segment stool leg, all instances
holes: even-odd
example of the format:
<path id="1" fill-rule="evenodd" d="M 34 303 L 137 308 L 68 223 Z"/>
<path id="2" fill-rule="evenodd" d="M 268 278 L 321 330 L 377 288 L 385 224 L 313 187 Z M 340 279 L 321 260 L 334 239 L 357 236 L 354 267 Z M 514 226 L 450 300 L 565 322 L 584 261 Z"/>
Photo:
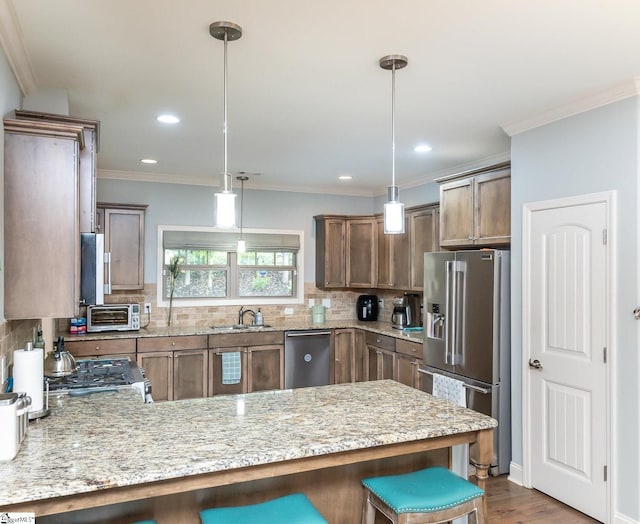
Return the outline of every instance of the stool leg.
<path id="1" fill-rule="evenodd" d="M 475 518 L 476 524 L 485 524 L 487 523 L 485 510 L 486 506 L 486 500 L 485 496 L 481 497 L 476 505 Z"/>
<path id="2" fill-rule="evenodd" d="M 364 500 L 363 506 L 362 517 L 362 524 L 374 524 L 375 520 L 375 514 L 376 510 L 370 500 L 370 491 L 366 489 L 366 496 Z"/>

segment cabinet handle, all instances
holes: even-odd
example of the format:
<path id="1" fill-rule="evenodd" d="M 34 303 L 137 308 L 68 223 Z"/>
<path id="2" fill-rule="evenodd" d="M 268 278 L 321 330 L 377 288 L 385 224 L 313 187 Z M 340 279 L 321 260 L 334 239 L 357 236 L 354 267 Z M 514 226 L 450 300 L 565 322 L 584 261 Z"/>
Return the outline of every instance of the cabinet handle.
<path id="1" fill-rule="evenodd" d="M 100 350 L 100 346 L 96 346 L 95 350 L 98 351 Z"/>

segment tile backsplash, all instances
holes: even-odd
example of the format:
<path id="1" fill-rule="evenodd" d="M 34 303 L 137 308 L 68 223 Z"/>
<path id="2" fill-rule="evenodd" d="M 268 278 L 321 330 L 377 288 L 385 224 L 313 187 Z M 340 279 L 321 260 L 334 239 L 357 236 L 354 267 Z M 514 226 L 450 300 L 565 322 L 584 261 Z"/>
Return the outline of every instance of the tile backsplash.
<path id="1" fill-rule="evenodd" d="M 256 310 L 259 306 L 266 324 L 277 324 L 307 322 L 311 321 L 311 310 L 308 304 L 310 299 L 314 300 L 316 305 L 322 304 L 323 299 L 329 299 L 331 304 L 325 313 L 327 321 L 350 320 L 356 318 L 356 302 L 359 295 L 373 293 L 384 300 L 384 306 L 379 313 L 379 320 L 390 321 L 393 306 L 392 301 L 393 297 L 402 295 L 402 291 L 388 290 L 348 290 L 344 289 L 334 290 L 325 290 L 317 288 L 313 282 L 306 282 L 304 290 L 304 304 L 248 305 L 249 309 Z M 207 306 L 177 307 L 174 303 L 171 326 L 198 326 L 225 325 L 237 323 L 239 306 Z M 151 328 L 167 326 L 168 307 L 156 307 L 156 283 L 150 283 L 138 292 L 129 292 L 119 291 L 105 297 L 105 303 L 139 303 L 142 311 L 145 302 L 152 303 L 150 320 L 145 313 L 141 313 L 141 325 L 145 327 L 148 321 Z M 58 319 L 55 330 L 59 333 L 68 332 L 68 319 Z M 285 309 L 292 313 L 285 315 Z"/>

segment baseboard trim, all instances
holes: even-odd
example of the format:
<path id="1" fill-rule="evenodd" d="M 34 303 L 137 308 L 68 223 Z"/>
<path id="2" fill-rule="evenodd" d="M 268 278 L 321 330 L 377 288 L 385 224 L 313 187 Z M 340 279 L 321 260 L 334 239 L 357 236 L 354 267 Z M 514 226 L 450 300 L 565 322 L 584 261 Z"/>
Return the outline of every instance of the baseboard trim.
<path id="1" fill-rule="evenodd" d="M 640 520 L 636 520 L 629 517 L 625 515 L 618 513 L 616 513 L 614 517 L 614 524 L 640 524 Z"/>
<path id="2" fill-rule="evenodd" d="M 523 481 L 523 470 L 521 465 L 511 462 L 510 465 L 510 469 L 508 479 L 518 485 L 524 486 Z"/>

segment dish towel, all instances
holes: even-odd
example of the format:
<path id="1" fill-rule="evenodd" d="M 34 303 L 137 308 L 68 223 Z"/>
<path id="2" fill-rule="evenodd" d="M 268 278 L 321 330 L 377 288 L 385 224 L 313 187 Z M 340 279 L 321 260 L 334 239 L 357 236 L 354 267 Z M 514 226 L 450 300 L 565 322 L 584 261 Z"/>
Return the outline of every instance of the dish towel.
<path id="1" fill-rule="evenodd" d="M 432 393 L 434 397 L 445 399 L 462 407 L 466 407 L 466 390 L 462 381 L 435 373 L 433 373 L 433 386 Z M 466 479 L 468 478 L 469 448 L 468 444 L 452 446 L 452 465 L 451 470 Z M 452 520 L 452 524 L 467 524 L 468 520 L 467 516 Z"/>
<path id="2" fill-rule="evenodd" d="M 222 354 L 222 384 L 227 384 L 227 385 L 240 383 L 241 377 L 241 356 L 240 352 L 226 352 Z"/>

